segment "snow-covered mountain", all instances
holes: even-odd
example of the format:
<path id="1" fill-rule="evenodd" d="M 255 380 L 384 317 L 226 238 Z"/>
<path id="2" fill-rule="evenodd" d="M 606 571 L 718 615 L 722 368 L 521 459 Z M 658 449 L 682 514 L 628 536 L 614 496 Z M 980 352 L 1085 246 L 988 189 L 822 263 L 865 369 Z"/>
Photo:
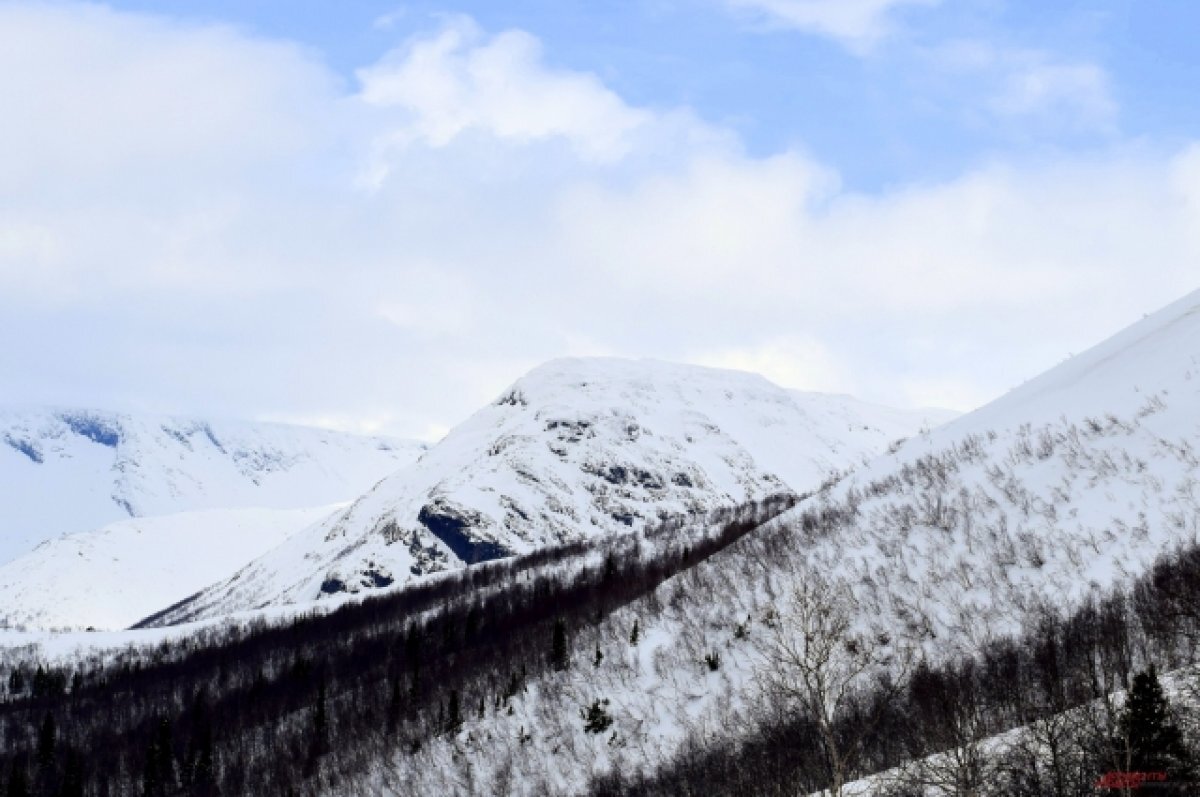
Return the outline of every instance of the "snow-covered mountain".
<path id="1" fill-rule="evenodd" d="M 809 567 L 845 578 L 869 613 L 920 628 L 944 653 L 950 639 L 970 644 L 993 633 L 1015 631 L 1041 604 L 1063 607 L 1141 573 L 1164 551 L 1200 540 L 1200 292 L 1195 292 L 987 405 L 915 439 L 851 474 L 828 492 L 799 506 L 793 520 L 817 528 L 803 555 Z"/>
<path id="2" fill-rule="evenodd" d="M 0 410 L 0 564 L 29 551 L 41 542 L 66 533 L 91 530 L 124 518 L 153 516 L 192 510 L 255 507 L 287 509 L 329 504 L 354 498 L 386 475 L 416 460 L 426 446 L 410 441 L 275 424 L 218 421 L 69 409 Z"/>
<path id="3" fill-rule="evenodd" d="M 1030 380 L 996 400 L 946 425 L 930 437 L 935 447 L 941 441 L 961 438 L 966 434 L 1015 428 L 1023 424 L 1045 424 L 1063 420 L 1078 422 L 1086 418 L 1123 417 L 1161 414 L 1154 427 L 1164 433 L 1194 435 L 1198 428 L 1195 413 L 1200 386 L 1200 291 L 1196 291 L 1131 325 L 1105 341 Z M 1159 401 L 1166 412 L 1157 414 Z"/>
<path id="4" fill-rule="evenodd" d="M 569 630 L 571 667 L 530 666 L 529 678 L 498 700 L 487 679 L 439 682 L 429 705 L 452 693 L 471 708 L 451 730 L 431 715 L 421 745 L 385 739 L 362 763 L 350 791 L 385 794 L 581 794 L 610 773 L 655 775 L 713 748 L 733 750 L 779 707 L 761 692 L 762 644 L 786 618 L 795 586 L 816 583 L 852 616 L 859 639 L 895 651 L 914 644 L 933 661 L 975 651 L 990 638 L 1027 628 L 1045 606 L 1069 613 L 1085 596 L 1142 575 L 1158 554 L 1200 540 L 1200 296 L 1199 291 L 983 408 L 876 457 L 730 545 L 605 614 L 576 617 Z M 484 512 L 504 497 L 540 524 L 552 498 L 587 522 L 582 534 L 605 535 L 600 515 L 637 507 L 634 525 L 655 516 L 659 499 L 687 507 L 688 490 L 663 474 L 683 473 L 740 497 L 787 479 L 743 463 L 768 459 L 825 429 L 796 397 L 743 376 L 660 367 L 648 377 L 645 364 L 582 361 L 550 364 L 527 376 L 411 468 L 388 479 L 354 504 L 287 541 L 239 574 L 250 586 L 241 594 L 232 580 L 208 591 L 176 619 L 344 587 L 364 560 L 381 576 L 388 555 L 410 566 L 455 562 L 424 509 L 438 499 L 460 510 L 462 543 L 516 546 L 522 526 Z M 625 555 L 680 563 L 695 541 L 699 522 L 658 537 L 658 545 L 629 545 Z M 606 562 L 603 547 L 621 539 L 607 535 L 575 560 L 552 564 L 565 569 Z M 794 480 L 835 464 L 780 456 Z M 598 460 L 624 469 L 616 482 L 595 471 Z M 603 707 L 603 733 L 588 721 L 589 707 Z M 360 693 L 346 691 L 340 704 L 358 705 Z M 457 600 L 471 606 L 480 595 L 466 590 Z M 529 574 L 513 573 L 512 582 L 527 588 Z M 420 561 L 412 551 L 440 551 Z"/>
<path id="5" fill-rule="evenodd" d="M 890 644 L 917 644 L 934 660 L 975 651 L 988 639 L 1029 628 L 1043 606 L 1067 613 L 1089 595 L 1142 575 L 1159 554 L 1200 540 L 1200 292 L 1196 292 L 979 410 L 908 441 L 716 555 L 574 637 L 575 650 L 604 652 L 603 663 L 544 673 L 506 710 L 468 719 L 452 744 L 427 746 L 417 755 L 398 755 L 373 770 L 372 787 L 402 782 L 406 794 L 433 795 L 471 779 L 464 793 L 487 793 L 503 781 L 513 794 L 586 794 L 591 778 L 608 773 L 653 773 L 679 756 L 697 756 L 708 747 L 734 748 L 765 710 L 755 674 L 762 663 L 755 642 L 768 636 L 796 586 L 819 579 L 843 599 L 859 632 L 885 632 Z M 613 725 L 603 734 L 588 733 L 579 711 L 602 697 Z M 631 645 L 630 629 L 637 621 L 642 636 Z"/>
<path id="6" fill-rule="evenodd" d="M 188 597 L 286 540 L 289 536 L 335 512 L 339 506 L 298 509 L 247 508 L 197 511 L 119 521 L 97 530 L 66 535 L 40 544 L 34 551 L 0 566 L 0 628 L 79 629 L 116 630 L 128 627 L 154 611 Z"/>
<path id="7" fill-rule="evenodd" d="M 849 397 L 791 392 L 752 374 L 649 361 L 567 358 L 538 367 L 449 434 L 412 467 L 389 476 L 343 511 L 295 536 L 168 617 L 176 620 L 379 588 L 471 562 L 530 551 L 545 545 L 639 527 L 666 517 L 701 512 L 787 490 L 811 491 L 832 474 L 856 465 L 897 439 L 950 418 L 946 410 L 904 412 L 863 403 Z"/>

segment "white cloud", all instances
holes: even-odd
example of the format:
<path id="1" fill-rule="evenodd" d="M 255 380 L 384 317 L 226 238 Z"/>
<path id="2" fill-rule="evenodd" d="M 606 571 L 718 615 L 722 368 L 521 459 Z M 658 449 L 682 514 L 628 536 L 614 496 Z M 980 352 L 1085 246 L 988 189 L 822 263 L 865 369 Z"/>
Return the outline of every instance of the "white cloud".
<path id="1" fill-rule="evenodd" d="M 63 275 L 62 245 L 53 228 L 42 224 L 25 222 L 15 217 L 0 221 L 0 288 L 10 291 L 38 297 L 52 297 L 58 294 Z"/>
<path id="2" fill-rule="evenodd" d="M 476 132 L 524 143 L 561 137 L 582 156 L 601 161 L 617 160 L 630 151 L 635 133 L 651 119 L 649 113 L 630 107 L 592 75 L 548 68 L 542 63 L 540 42 L 523 31 L 508 31 L 489 37 L 472 21 L 460 16 L 435 35 L 418 37 L 386 56 L 379 64 L 358 71 L 362 100 L 373 107 L 398 110 L 405 116 L 402 125 L 388 135 L 387 145 L 402 147 L 415 141 L 442 148 L 463 135 Z"/>
<path id="3" fill-rule="evenodd" d="M 771 23 L 836 39 L 855 51 L 865 51 L 890 32 L 888 15 L 894 9 L 906 6 L 928 6 L 937 4 L 941 0 L 724 0 L 729 7 L 752 13 Z"/>
<path id="4" fill-rule="evenodd" d="M 853 393 L 857 387 L 835 355 L 819 340 L 798 336 L 787 336 L 744 347 L 725 347 L 688 356 L 686 360 L 695 364 L 757 373 L 784 387 L 800 390 L 841 393 Z"/>
<path id="5" fill-rule="evenodd" d="M 1035 62 L 1013 69 L 1004 82 L 1004 86 L 992 101 L 992 106 L 998 113 L 1008 116 L 1020 116 L 1054 114 L 1067 120 L 1068 126 L 1086 129 L 1111 127 L 1117 113 L 1117 105 L 1112 97 L 1106 72 L 1097 65 L 1088 63 L 1039 63 Z"/>
<path id="6" fill-rule="evenodd" d="M 25 188 L 47 180 L 69 182 L 83 177 L 118 175 L 130 165 L 178 170 L 184 177 L 215 168 L 227 175 L 254 170 L 257 161 L 299 156 L 309 150 L 326 129 L 320 112 L 333 96 L 335 80 L 297 46 L 250 40 L 230 28 L 182 26 L 153 17 L 122 14 L 93 5 L 28 5 L 17 3 L 0 6 L 0 102 L 6 121 L 0 128 L 0 182 Z"/>
<path id="7" fill-rule="evenodd" d="M 208 293 L 250 288 L 268 278 L 264 261 L 272 258 L 260 247 L 256 269 L 233 262 L 271 231 L 271 220 L 249 220 L 246 206 L 286 192 L 299 163 L 319 161 L 336 132 L 327 112 L 336 99 L 334 78 L 296 46 L 254 40 L 226 27 L 178 25 L 158 18 L 118 13 L 100 6 L 11 3 L 0 7 L 0 172 L 0 226 L 9 242 L 0 258 L 0 284 L 37 286 L 40 302 L 162 285 Z M 24 254 L 13 250 L 19 237 Z"/>
<path id="8" fill-rule="evenodd" d="M 21 110 L 0 132 L 0 378 L 10 399 L 308 419 L 419 436 L 455 423 L 537 362 L 567 353 L 600 352 L 753 367 L 792 385 L 855 390 L 868 399 L 951 404 L 997 393 L 1193 286 L 1200 245 L 1200 152 L 1110 154 L 1049 167 L 996 165 L 943 181 L 863 196 L 843 189 L 830 169 L 797 152 L 759 159 L 742 153 L 733 134 L 704 125 L 685 110 L 633 109 L 594 76 L 549 68 L 528 33 L 487 34 L 461 22 L 420 38 L 365 71 L 362 91 L 347 90 L 299 49 L 219 27 L 176 25 L 92 6 L 0 6 L 0 97 Z M 359 191 L 354 178 L 378 157 L 377 141 L 391 141 L 384 164 L 391 178 Z"/>
<path id="9" fill-rule="evenodd" d="M 945 183 L 911 187 L 876 196 L 814 191 L 814 168 L 795 155 L 765 160 L 733 159 L 646 181 L 624 191 L 594 190 L 568 198 L 559 225 L 563 258 L 624 287 L 634 311 L 611 311 L 614 325 L 658 308 L 665 329 L 682 322 L 696 341 L 687 351 L 733 351 L 723 364 L 750 363 L 780 374 L 789 355 L 803 371 L 808 354 L 776 346 L 756 354 L 756 342 L 788 330 L 828 346 L 867 398 L 966 407 L 978 397 L 997 394 L 1129 322 L 1195 285 L 1193 259 L 1200 255 L 1193 224 L 1192 183 L 1179 185 L 1193 160 L 1131 156 L 1024 169 L 990 167 Z"/>
<path id="10" fill-rule="evenodd" d="M 976 39 L 946 43 L 935 49 L 932 54 L 935 65 L 949 71 L 971 76 L 973 92 L 982 97 L 980 105 L 994 118 L 1015 121 L 1027 127 L 1032 123 L 1068 132 L 1113 132 L 1120 108 L 1113 96 L 1110 78 L 1103 67 L 1094 62 L 1068 60 L 1045 51 L 1019 48 L 1003 48 Z"/>
<path id="11" fill-rule="evenodd" d="M 720 289 L 751 271 L 765 280 L 801 257 L 800 239 L 813 205 L 833 193 L 837 178 L 810 160 L 791 153 L 760 160 L 699 154 L 682 173 L 652 175 L 624 190 L 612 191 L 595 184 L 576 189 L 562 201 L 555 224 L 570 251 L 571 262 L 602 274 L 608 274 L 630 287 L 664 286 L 681 296 Z"/>
<path id="12" fill-rule="evenodd" d="M 464 336 L 478 332 L 472 321 L 479 315 L 480 299 L 477 295 L 472 281 L 459 274 L 452 268 L 445 267 L 439 268 L 429 264 L 420 264 L 396 273 L 394 295 L 381 298 L 377 306 L 377 313 L 392 325 L 420 336 Z"/>

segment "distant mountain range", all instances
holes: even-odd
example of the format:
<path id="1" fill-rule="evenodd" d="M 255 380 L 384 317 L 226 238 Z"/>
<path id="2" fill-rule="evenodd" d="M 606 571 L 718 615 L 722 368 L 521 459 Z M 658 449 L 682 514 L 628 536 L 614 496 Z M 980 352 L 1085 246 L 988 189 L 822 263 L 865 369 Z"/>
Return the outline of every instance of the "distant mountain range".
<path id="1" fill-rule="evenodd" d="M 219 506 L 222 510 L 126 521 L 53 541 L 0 569 L 0 622 L 23 627 L 121 627 L 188 597 L 163 622 L 389 588 L 426 575 L 566 541 L 608 534 L 785 491 L 808 491 L 902 438 L 954 416 L 946 410 L 899 411 L 842 396 L 788 391 L 752 374 L 649 361 L 580 359 L 552 361 L 528 374 L 425 453 L 412 467 L 400 467 L 424 452 L 419 444 L 284 427 L 224 424 L 79 412 L 46 412 L 0 418 L 14 487 L 26 486 L 10 499 L 23 508 L 33 530 L 73 523 L 127 513 L 140 516 Z M 342 510 L 266 511 L 357 497 Z M 85 498 L 68 513 L 44 498 L 47 490 Z"/>
<path id="2" fill-rule="evenodd" d="M 66 533 L 92 530 L 117 520 L 194 510 L 248 507 L 287 509 L 317 506 L 352 499 L 387 474 L 415 460 L 425 449 L 424 443 L 381 437 L 369 437 L 295 426 L 130 414 L 91 410 L 43 408 L 0 412 L 0 564 L 30 551 L 40 543 Z"/>

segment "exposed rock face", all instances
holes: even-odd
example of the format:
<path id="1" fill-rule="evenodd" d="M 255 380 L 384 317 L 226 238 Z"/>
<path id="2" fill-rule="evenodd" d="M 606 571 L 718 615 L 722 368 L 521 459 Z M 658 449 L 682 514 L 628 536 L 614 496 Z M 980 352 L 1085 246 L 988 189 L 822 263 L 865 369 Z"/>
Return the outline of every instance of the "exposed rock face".
<path id="1" fill-rule="evenodd" d="M 473 532 L 485 528 L 488 524 L 487 520 L 481 513 L 456 507 L 443 498 L 421 507 L 417 520 L 449 549 L 452 554 L 464 563 L 471 564 L 512 555 L 512 551 L 497 543 L 480 539 Z"/>

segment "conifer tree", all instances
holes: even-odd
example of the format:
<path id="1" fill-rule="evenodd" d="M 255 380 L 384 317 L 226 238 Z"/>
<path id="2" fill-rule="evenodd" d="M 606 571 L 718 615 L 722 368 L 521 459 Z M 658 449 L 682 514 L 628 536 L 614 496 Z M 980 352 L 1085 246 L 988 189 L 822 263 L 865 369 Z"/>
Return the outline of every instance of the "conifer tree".
<path id="1" fill-rule="evenodd" d="M 559 618 L 555 623 L 553 632 L 550 662 L 553 669 L 557 671 L 566 671 L 569 667 L 569 655 L 565 622 Z"/>
<path id="2" fill-rule="evenodd" d="M 389 732 L 394 732 L 398 726 L 403 706 L 403 702 L 400 679 L 398 678 L 392 680 L 390 697 L 387 712 L 387 727 Z"/>
<path id="3" fill-rule="evenodd" d="M 157 722 L 147 749 L 143 772 L 143 794 L 147 797 L 159 797 L 172 793 L 175 789 L 175 760 L 171 734 L 171 724 L 169 719 L 163 715 Z"/>
<path id="4" fill-rule="evenodd" d="M 502 696 L 505 704 L 520 691 L 522 682 L 524 675 L 524 669 L 523 667 L 520 675 L 514 671 L 510 673 L 510 678 L 508 684 L 505 689 Z"/>
<path id="5" fill-rule="evenodd" d="M 14 759 L 10 770 L 6 793 L 6 797 L 29 797 L 30 793 L 27 773 L 24 765 L 19 760 Z"/>
<path id="6" fill-rule="evenodd" d="M 66 753 L 62 779 L 56 797 L 84 797 L 85 792 L 84 787 L 84 763 L 82 757 L 78 752 L 72 750 Z"/>
<path id="7" fill-rule="evenodd" d="M 328 745 L 327 689 L 324 674 L 319 683 L 317 701 L 312 714 L 312 721 L 309 738 L 309 747 L 304 772 L 305 777 L 312 777 L 318 769 L 320 758 L 327 752 Z"/>
<path id="8" fill-rule="evenodd" d="M 1180 730 L 1175 723 L 1155 669 L 1152 665 L 1149 670 L 1138 673 L 1134 678 L 1124 709 L 1119 719 L 1117 745 L 1118 753 L 1127 756 L 1129 770 L 1138 772 L 1165 771 L 1174 779 L 1191 773 L 1191 761 Z"/>
<path id="9" fill-rule="evenodd" d="M 420 691 L 421 671 L 421 660 L 423 653 L 423 643 L 419 629 L 411 628 L 405 638 L 405 657 L 410 669 L 410 694 L 413 698 L 417 697 Z"/>
<path id="10" fill-rule="evenodd" d="M 327 687 L 323 676 L 319 685 L 317 703 L 315 709 L 313 723 L 313 739 L 321 748 L 323 753 L 328 741 Z"/>
<path id="11" fill-rule="evenodd" d="M 38 732 L 36 755 L 36 761 L 38 772 L 38 777 L 44 782 L 54 768 L 57 734 L 55 723 L 52 714 L 46 713 Z"/>
<path id="12" fill-rule="evenodd" d="M 448 735 L 456 733 L 461 729 L 463 722 L 458 691 L 452 690 L 449 697 L 448 706 L 446 713 L 445 726 L 445 731 Z"/>
<path id="13" fill-rule="evenodd" d="M 592 705 L 580 711 L 581 717 L 584 721 L 584 732 L 596 734 L 603 733 L 614 723 L 607 710 L 610 701 L 606 699 L 594 701 Z"/>
<path id="14" fill-rule="evenodd" d="M 635 622 L 630 636 L 630 643 L 633 645 L 637 645 L 640 637 L 640 633 L 639 622 L 635 618 Z"/>
<path id="15" fill-rule="evenodd" d="M 191 725 L 191 739 L 189 745 L 187 760 L 187 779 L 190 783 L 192 793 L 200 795 L 210 794 L 215 788 L 215 770 L 213 754 L 213 734 L 206 689 L 200 688 L 193 702 Z"/>

